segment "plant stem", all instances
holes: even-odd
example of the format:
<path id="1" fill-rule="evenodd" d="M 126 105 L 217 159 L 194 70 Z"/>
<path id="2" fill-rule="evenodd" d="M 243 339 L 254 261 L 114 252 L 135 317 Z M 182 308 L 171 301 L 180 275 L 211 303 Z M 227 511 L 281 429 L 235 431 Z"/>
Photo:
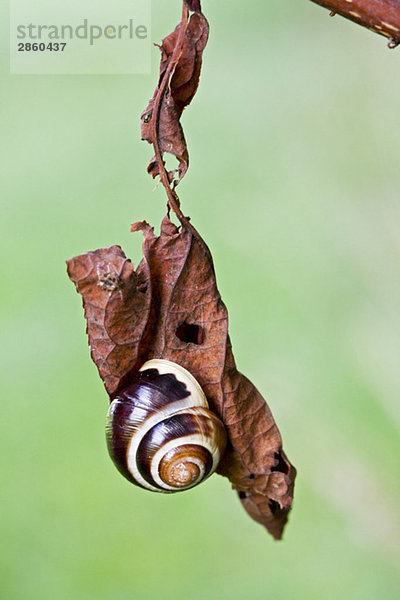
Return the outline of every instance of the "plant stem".
<path id="1" fill-rule="evenodd" d="M 397 0 L 310 0 L 326 8 L 332 13 L 337 13 L 344 17 L 353 21 L 381 35 L 386 36 L 389 40 L 388 47 L 393 48 L 400 44 L 400 2 Z"/>

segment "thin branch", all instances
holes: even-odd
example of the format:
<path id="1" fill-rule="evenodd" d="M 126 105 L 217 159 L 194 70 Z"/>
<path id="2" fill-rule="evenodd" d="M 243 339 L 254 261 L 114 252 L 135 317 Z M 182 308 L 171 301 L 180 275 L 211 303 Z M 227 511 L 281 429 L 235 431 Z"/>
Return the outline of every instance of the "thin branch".
<path id="1" fill-rule="evenodd" d="M 336 13 L 374 32 L 389 38 L 388 47 L 393 48 L 400 44 L 400 1 L 396 0 L 310 0 L 326 8 L 330 11 L 331 15 Z"/>

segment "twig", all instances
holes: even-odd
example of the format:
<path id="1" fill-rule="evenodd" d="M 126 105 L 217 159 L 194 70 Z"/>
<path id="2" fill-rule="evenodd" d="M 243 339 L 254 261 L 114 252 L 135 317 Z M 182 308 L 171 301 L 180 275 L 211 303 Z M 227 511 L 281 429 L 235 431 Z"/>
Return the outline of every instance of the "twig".
<path id="1" fill-rule="evenodd" d="M 328 9 L 331 13 L 336 13 L 374 32 L 389 38 L 388 47 L 393 48 L 400 44 L 400 2 L 397 0 L 310 0 Z"/>

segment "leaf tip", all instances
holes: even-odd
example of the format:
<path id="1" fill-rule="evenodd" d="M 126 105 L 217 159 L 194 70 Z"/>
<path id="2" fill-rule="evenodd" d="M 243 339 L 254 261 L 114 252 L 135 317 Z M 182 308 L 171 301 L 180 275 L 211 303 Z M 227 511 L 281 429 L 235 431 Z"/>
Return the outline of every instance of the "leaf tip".
<path id="1" fill-rule="evenodd" d="M 149 234 L 155 235 L 154 234 L 154 229 L 148 222 L 144 220 L 145 221 L 139 221 L 132 224 L 131 223 L 130 231 L 133 233 L 139 231 L 141 231 L 145 237 Z"/>

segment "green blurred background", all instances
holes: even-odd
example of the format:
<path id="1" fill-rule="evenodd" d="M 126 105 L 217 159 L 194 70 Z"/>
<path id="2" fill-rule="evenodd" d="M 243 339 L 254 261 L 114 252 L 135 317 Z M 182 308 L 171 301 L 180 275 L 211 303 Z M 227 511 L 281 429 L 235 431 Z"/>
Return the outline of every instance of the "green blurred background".
<path id="1" fill-rule="evenodd" d="M 164 213 L 165 197 L 145 173 L 152 148 L 139 140 L 139 116 L 153 92 L 158 70 L 158 50 L 153 51 L 153 74 L 144 76 L 10 76 L 8 64 L 8 11 L 1 7 L 1 250 L 1 351 L 2 421 L 1 598 L 6 600 L 201 599 L 399 599 L 399 400 L 400 390 L 399 161 L 400 51 L 388 51 L 385 40 L 308 2 L 204 0 L 203 6 L 212 26 L 199 93 L 183 118 L 191 159 L 190 170 L 179 189 L 184 208 L 213 251 L 220 291 L 230 313 L 230 331 L 238 366 L 266 396 L 280 428 L 286 451 L 298 470 L 294 507 L 283 542 L 276 543 L 244 512 L 226 480 L 214 475 L 206 485 L 176 496 L 154 495 L 133 487 L 117 473 L 107 455 L 103 434 L 107 398 L 88 351 L 80 299 L 66 276 L 64 260 L 84 251 L 118 243 L 137 265 L 141 255 L 141 235 L 128 233 L 131 221 L 146 219 L 157 226 Z M 180 1 L 153 0 L 152 39 L 157 42 L 176 25 L 180 12 Z"/>

